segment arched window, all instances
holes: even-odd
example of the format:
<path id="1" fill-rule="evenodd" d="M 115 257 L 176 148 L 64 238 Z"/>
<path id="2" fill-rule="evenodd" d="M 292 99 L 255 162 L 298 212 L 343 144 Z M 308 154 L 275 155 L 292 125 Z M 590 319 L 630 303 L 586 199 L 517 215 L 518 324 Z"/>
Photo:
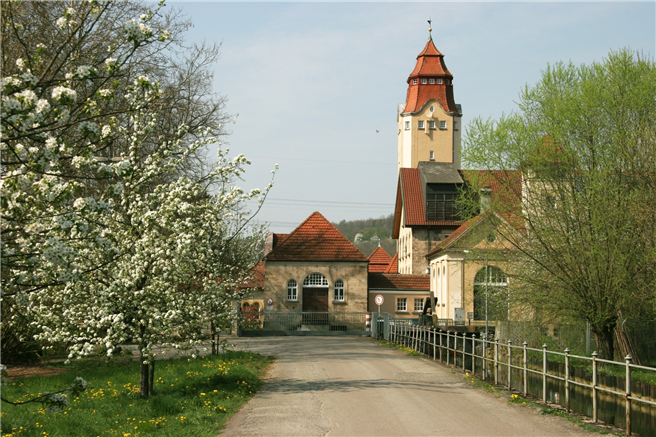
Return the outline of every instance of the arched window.
<path id="1" fill-rule="evenodd" d="M 476 275 L 474 281 L 474 320 L 485 320 L 487 311 L 487 320 L 500 321 L 508 320 L 509 312 L 508 279 L 506 275 L 500 268 L 492 266 L 486 266 L 479 270 Z"/>
<path id="2" fill-rule="evenodd" d="M 287 300 L 290 301 L 296 301 L 298 300 L 297 283 L 294 279 L 290 279 L 288 282 L 287 287 Z"/>
<path id="3" fill-rule="evenodd" d="M 328 282 L 326 278 L 322 274 L 318 273 L 312 273 L 306 277 L 303 283 L 303 287 L 328 287 Z"/>
<path id="4" fill-rule="evenodd" d="M 343 301 L 345 300 L 344 287 L 344 282 L 340 279 L 339 279 L 335 281 L 334 294 L 334 300 L 337 301 Z"/>

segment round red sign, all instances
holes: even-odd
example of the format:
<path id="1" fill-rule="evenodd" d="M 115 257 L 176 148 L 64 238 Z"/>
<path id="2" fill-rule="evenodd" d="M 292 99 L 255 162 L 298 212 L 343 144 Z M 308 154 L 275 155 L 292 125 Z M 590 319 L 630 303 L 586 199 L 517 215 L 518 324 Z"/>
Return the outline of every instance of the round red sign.
<path id="1" fill-rule="evenodd" d="M 382 305 L 384 301 L 384 297 L 380 294 L 375 297 L 375 303 L 378 305 Z"/>
<path id="2" fill-rule="evenodd" d="M 272 298 L 267 298 L 266 300 L 266 304 L 269 305 L 273 305 L 274 302 Z"/>

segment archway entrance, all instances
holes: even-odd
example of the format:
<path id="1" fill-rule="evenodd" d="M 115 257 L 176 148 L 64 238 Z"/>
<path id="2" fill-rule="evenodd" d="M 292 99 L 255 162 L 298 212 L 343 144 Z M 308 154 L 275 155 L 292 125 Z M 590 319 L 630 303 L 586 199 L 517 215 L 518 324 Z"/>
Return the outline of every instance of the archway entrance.
<path id="1" fill-rule="evenodd" d="M 327 279 L 321 273 L 312 273 L 306 277 L 303 283 L 303 297 L 302 306 L 303 312 L 307 312 L 328 311 L 328 305 L 329 287 Z"/>

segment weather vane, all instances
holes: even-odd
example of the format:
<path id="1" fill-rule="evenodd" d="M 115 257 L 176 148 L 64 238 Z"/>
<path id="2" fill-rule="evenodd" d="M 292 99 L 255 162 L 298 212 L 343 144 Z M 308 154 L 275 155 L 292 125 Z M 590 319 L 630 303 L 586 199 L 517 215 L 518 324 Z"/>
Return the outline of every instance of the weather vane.
<path id="1" fill-rule="evenodd" d="M 432 19 L 428 18 L 430 19 L 428 20 L 427 21 L 429 25 L 429 35 L 432 31 Z"/>

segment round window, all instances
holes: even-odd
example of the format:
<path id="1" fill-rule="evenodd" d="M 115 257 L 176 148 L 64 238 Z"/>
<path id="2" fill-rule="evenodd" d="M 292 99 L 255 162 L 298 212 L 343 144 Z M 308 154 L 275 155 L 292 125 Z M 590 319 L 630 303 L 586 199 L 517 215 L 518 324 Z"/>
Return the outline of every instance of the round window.
<path id="1" fill-rule="evenodd" d="M 493 233 L 489 233 L 487 237 L 487 241 L 491 243 L 495 242 L 497 238 L 495 234 Z"/>
<path id="2" fill-rule="evenodd" d="M 432 105 L 430 108 L 430 112 L 434 112 L 434 108 Z"/>

